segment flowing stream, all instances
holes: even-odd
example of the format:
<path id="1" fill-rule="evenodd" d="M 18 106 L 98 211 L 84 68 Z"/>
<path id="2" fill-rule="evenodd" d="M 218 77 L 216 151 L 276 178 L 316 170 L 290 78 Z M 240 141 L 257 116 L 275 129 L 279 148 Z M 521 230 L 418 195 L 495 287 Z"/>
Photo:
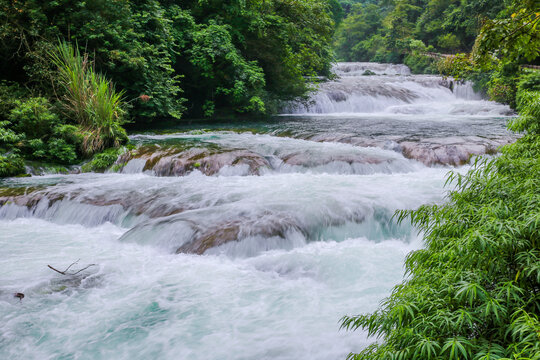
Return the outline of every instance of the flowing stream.
<path id="1" fill-rule="evenodd" d="M 270 120 L 256 121 L 186 123 L 176 128 L 131 136 L 136 149 L 124 153 L 107 173 L 55 174 L 0 180 L 0 358 L 53 359 L 344 359 L 349 352 L 362 350 L 369 342 L 361 331 L 351 333 L 338 330 L 341 316 L 372 311 L 402 278 L 405 254 L 422 246 L 416 230 L 407 224 L 398 225 L 392 215 L 397 209 L 413 209 L 423 204 L 445 202 L 445 175 L 452 170 L 465 173 L 471 156 L 496 153 L 498 147 L 514 140 L 504 127 L 512 113 L 508 107 L 484 100 L 467 84 L 456 84 L 435 76 L 412 75 L 405 65 L 341 63 L 334 68 L 339 78 L 322 84 L 309 102 L 286 105 L 283 115 Z M 48 269 L 47 264 L 62 271 L 79 258 L 68 272 L 74 272 L 94 264 L 76 275 L 63 275 Z M 23 299 L 14 297 L 15 292 L 25 294 Z"/>

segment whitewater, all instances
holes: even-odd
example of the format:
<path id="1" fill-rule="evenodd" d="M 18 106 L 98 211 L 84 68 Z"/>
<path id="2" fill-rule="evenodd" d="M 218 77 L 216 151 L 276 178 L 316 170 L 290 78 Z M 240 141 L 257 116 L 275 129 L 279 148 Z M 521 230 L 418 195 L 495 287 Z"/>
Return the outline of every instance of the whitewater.
<path id="1" fill-rule="evenodd" d="M 53 359 L 342 359 L 372 342 L 362 333 L 339 330 L 341 316 L 372 312 L 404 275 L 403 262 L 408 253 L 422 247 L 421 235 L 410 224 L 398 224 L 393 216 L 396 210 L 443 203 L 449 188 L 444 186 L 448 171 L 467 172 L 475 155 L 496 154 L 499 147 L 515 140 L 505 127 L 513 112 L 507 106 L 487 101 L 468 84 L 428 75 L 412 75 L 405 65 L 358 63 L 340 63 L 335 66 L 336 80 L 321 83 L 308 102 L 286 104 L 281 115 L 265 121 L 193 122 L 130 136 L 136 148 L 120 156 L 113 168 L 103 173 L 48 174 L 34 168 L 35 177 L 0 179 L 0 358 Z M 68 272 L 82 271 L 74 275 L 62 275 L 47 266 L 62 270 L 78 260 Z"/>

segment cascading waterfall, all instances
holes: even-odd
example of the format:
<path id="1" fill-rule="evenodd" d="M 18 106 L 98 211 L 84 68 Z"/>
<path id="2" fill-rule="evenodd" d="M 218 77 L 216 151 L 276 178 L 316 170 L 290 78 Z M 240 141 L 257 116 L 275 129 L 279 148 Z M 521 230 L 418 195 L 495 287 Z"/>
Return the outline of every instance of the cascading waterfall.
<path id="1" fill-rule="evenodd" d="M 495 153 L 498 147 L 514 139 L 504 128 L 511 110 L 502 105 L 480 99 L 469 84 L 452 84 L 436 76 L 412 75 L 405 65 L 342 63 L 335 66 L 337 80 L 321 84 L 308 107 L 293 103 L 294 116 L 283 115 L 264 122 L 194 123 L 164 134 L 148 133 L 131 135 L 136 148 L 121 155 L 112 169 L 104 173 L 35 176 L 0 180 L 0 354 L 6 358 L 146 359 L 151 358 L 201 359 L 339 359 L 368 345 L 365 335 L 338 331 L 338 321 L 343 315 L 370 312 L 402 277 L 405 254 L 422 246 L 415 229 L 406 224 L 398 224 L 392 216 L 397 209 L 413 209 L 423 204 L 445 202 L 445 177 L 449 170 L 465 173 L 471 156 Z M 50 270 L 47 265 L 64 269 L 79 258 L 74 271 L 95 264 L 75 276 L 64 276 Z M 26 295 L 22 301 L 12 295 L 20 291 Z"/>
<path id="2" fill-rule="evenodd" d="M 511 113 L 509 108 L 492 102 L 482 101 L 482 96 L 474 91 L 470 82 L 460 82 L 429 75 L 411 75 L 409 68 L 403 65 L 366 63 L 338 63 L 333 69 L 338 78 L 334 81 L 330 81 L 319 84 L 319 89 L 306 104 L 300 103 L 291 103 L 286 108 L 284 112 L 294 114 L 363 113 L 385 113 L 430 114 L 437 113 L 449 115 L 456 113 L 463 115 L 507 115 Z"/>

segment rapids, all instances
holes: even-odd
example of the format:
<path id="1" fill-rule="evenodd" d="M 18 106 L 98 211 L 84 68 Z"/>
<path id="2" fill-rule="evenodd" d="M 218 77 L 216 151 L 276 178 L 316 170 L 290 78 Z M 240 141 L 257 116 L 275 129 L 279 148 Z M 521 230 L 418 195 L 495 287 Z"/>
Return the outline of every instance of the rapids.
<path id="1" fill-rule="evenodd" d="M 407 253 L 422 246 L 417 230 L 406 224 L 398 225 L 392 216 L 396 210 L 445 202 L 445 177 L 449 171 L 466 172 L 471 156 L 496 153 L 498 147 L 515 139 L 504 127 L 512 112 L 507 107 L 484 100 L 467 84 L 452 84 L 436 76 L 412 75 L 405 65 L 345 63 L 335 65 L 338 80 L 322 83 L 310 102 L 286 104 L 283 115 L 263 121 L 185 123 L 172 129 L 131 135 L 135 149 L 123 153 L 107 172 L 0 179 L 0 357 L 38 359 L 344 359 L 349 352 L 360 350 L 369 343 L 364 334 L 339 331 L 339 319 L 344 315 L 373 311 L 403 275 L 402 264 Z M 95 264 L 75 275 L 65 276 L 48 269 L 47 264 L 62 270 L 78 259 L 73 271 Z M 20 292 L 26 295 L 20 300 L 12 295 Z"/>

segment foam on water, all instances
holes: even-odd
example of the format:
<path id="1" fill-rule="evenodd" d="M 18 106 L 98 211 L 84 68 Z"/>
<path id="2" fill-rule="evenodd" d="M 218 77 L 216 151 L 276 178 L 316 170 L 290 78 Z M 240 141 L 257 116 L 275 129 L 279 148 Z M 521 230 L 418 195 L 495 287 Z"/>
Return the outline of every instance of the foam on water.
<path id="1" fill-rule="evenodd" d="M 411 76 L 408 68 L 402 65 L 352 63 L 335 66 L 342 79 L 322 84 L 313 108 L 295 107 L 302 116 L 281 117 L 253 130 L 244 122 L 207 131 L 161 135 L 149 134 L 131 136 L 139 147 L 118 160 L 121 173 L 35 176 L 0 180 L 0 358 L 38 359 L 147 359 L 168 358 L 192 360 L 341 359 L 369 344 L 362 330 L 353 333 L 338 331 L 340 317 L 373 311 L 403 275 L 402 263 L 407 253 L 421 246 L 415 229 L 406 224 L 399 225 L 392 216 L 397 209 L 413 209 L 425 203 L 442 203 L 445 198 L 444 178 L 450 168 L 437 165 L 430 167 L 402 156 L 400 146 L 446 146 L 455 153 L 458 145 L 474 142 L 470 147 L 482 151 L 482 139 L 504 138 L 507 107 L 479 99 L 468 83 L 452 85 L 435 76 Z M 78 259 L 73 270 L 96 264 L 74 276 L 63 276 L 47 268 L 47 264 L 62 270 Z M 20 291 L 26 295 L 22 301 L 12 296 Z M 379 75 L 362 77 L 366 69 Z M 310 112 L 327 113 L 319 116 L 305 116 Z M 463 174 L 469 166 L 455 169 Z M 229 130 L 244 129 L 242 134 Z"/>
<path id="2" fill-rule="evenodd" d="M 0 238 L 0 271 L 2 281 L 0 300 L 0 320 L 3 324 L 0 336 L 0 352 L 7 358 L 147 359 L 152 358 L 202 359 L 339 359 L 365 345 L 362 335 L 338 331 L 338 319 L 344 314 L 374 310 L 379 300 L 402 275 L 401 264 L 406 253 L 417 246 L 395 241 L 376 243 L 363 239 L 353 239 L 343 242 L 315 243 L 288 251 L 271 251 L 244 260 L 218 256 L 171 255 L 137 245 L 114 241 L 124 230 L 108 224 L 90 229 L 76 225 L 57 225 L 39 220 L 19 219 L 14 221 L 0 221 L 0 232 L 7 235 Z M 95 262 L 99 266 L 82 281 L 55 286 L 63 277 L 47 269 L 47 264 L 62 268 L 79 258 L 82 265 Z M 27 295 L 22 302 L 12 297 L 12 292 L 22 292 Z"/>
<path id="3" fill-rule="evenodd" d="M 411 75 L 411 71 L 406 65 L 400 64 L 388 64 L 365 62 L 342 62 L 336 64 L 333 68 L 334 73 L 339 76 L 361 76 L 368 71 L 378 75 Z"/>
<path id="4" fill-rule="evenodd" d="M 424 168 L 419 171 L 402 174 L 376 174 L 363 176 L 320 174 L 280 174 L 255 177 L 227 176 L 210 177 L 199 174 L 176 178 L 163 178 L 137 174 L 94 174 L 70 175 L 71 182 L 64 182 L 37 193 L 43 197 L 32 207 L 11 203 L 0 208 L 0 218 L 37 217 L 61 224 L 79 224 L 87 226 L 96 226 L 109 222 L 132 229 L 122 237 L 122 241 L 154 246 L 172 252 L 202 234 L 212 238 L 221 228 L 236 232 L 241 240 L 251 241 L 249 251 L 244 243 L 240 247 L 228 245 L 222 249 L 231 256 L 254 254 L 273 248 L 291 249 L 311 241 L 326 240 L 328 231 L 342 235 L 341 240 L 359 233 L 369 235 L 380 241 L 389 235 L 406 239 L 411 237 L 411 227 L 400 228 L 389 218 L 396 209 L 413 208 L 425 203 L 442 201 L 442 187 L 447 168 Z M 396 229 L 386 233 L 379 229 L 390 226 Z M 62 200 L 51 200 L 62 194 Z"/>
<path id="5" fill-rule="evenodd" d="M 292 103 L 285 107 L 283 112 L 289 114 L 301 114 L 362 113 L 387 113 L 429 114 L 452 115 L 459 108 L 460 114 L 473 115 L 508 115 L 512 113 L 509 107 L 492 102 L 483 101 L 483 107 L 478 107 L 475 101 L 482 100 L 482 95 L 474 91 L 470 82 L 457 82 L 436 76 L 426 75 L 420 75 L 410 76 L 410 71 L 405 65 L 358 63 L 338 63 L 334 69 L 336 74 L 342 77 L 335 80 L 321 83 L 317 92 L 312 95 L 310 101 L 305 104 L 301 103 Z M 376 74 L 371 76 L 362 76 L 368 70 Z"/>

